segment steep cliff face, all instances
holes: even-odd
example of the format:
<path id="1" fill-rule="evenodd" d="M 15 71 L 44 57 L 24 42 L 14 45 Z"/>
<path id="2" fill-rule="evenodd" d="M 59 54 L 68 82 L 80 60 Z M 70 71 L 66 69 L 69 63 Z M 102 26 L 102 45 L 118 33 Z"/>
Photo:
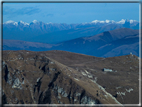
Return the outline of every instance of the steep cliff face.
<path id="1" fill-rule="evenodd" d="M 120 104 L 115 97 L 106 91 L 102 86 L 97 83 L 96 84 L 97 79 L 97 75 L 96 75 L 89 71 L 81 71 L 81 69 L 77 70 L 76 69 L 74 65 L 74 67 L 70 67 L 65 64 L 61 63 L 62 61 L 58 62 L 61 58 L 58 54 L 57 56 L 60 57 L 57 62 L 53 57 L 48 54 L 50 52 L 42 52 L 22 51 L 3 51 L 2 68 L 2 95 L 3 101 L 2 99 L 3 104 Z M 100 60 L 104 58 L 97 58 L 88 56 L 88 58 L 86 55 L 86 58 L 92 59 L 92 58 Z M 65 60 L 63 60 L 67 62 L 63 62 L 69 64 L 69 62 Z"/>

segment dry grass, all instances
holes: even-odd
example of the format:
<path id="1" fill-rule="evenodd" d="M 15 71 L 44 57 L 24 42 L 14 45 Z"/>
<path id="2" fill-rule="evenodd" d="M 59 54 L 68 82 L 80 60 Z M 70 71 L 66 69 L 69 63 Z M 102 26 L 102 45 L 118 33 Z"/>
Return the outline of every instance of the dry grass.
<path id="1" fill-rule="evenodd" d="M 15 75 L 15 77 L 20 79 L 21 82 L 24 77 L 24 84 L 22 84 L 23 89 L 19 90 L 13 89 L 3 78 L 3 90 L 5 90 L 5 94 L 10 97 L 6 100 L 10 103 L 38 103 L 41 93 L 46 96 L 46 91 L 50 92 L 51 99 L 51 103 L 58 103 L 57 96 L 52 88 L 55 86 L 62 87 L 68 94 L 71 90 L 71 95 L 76 92 L 81 92 L 85 90 L 87 96 L 91 97 L 93 99 L 98 99 L 101 103 L 106 104 L 116 104 L 115 98 L 122 104 L 138 104 L 138 74 L 139 66 L 138 68 L 139 62 L 137 56 L 133 56 L 129 55 L 117 57 L 101 58 L 68 52 L 62 51 L 49 51 L 43 52 L 21 51 L 3 51 L 3 60 L 7 65 L 9 71 L 11 75 Z M 68 98 L 63 98 L 61 97 L 60 101 L 67 104 L 70 103 L 80 103 L 78 102 L 69 101 Z M 39 92 L 35 86 L 38 78 L 41 78 L 41 83 Z M 103 68 L 108 68 L 118 72 L 106 72 L 108 73 L 103 72 Z M 50 85 L 52 80 L 54 83 L 53 87 L 49 87 L 49 83 Z M 125 92 L 124 96 L 117 93 Z M 133 91 L 129 92 L 125 91 L 131 89 L 132 87 Z M 54 81 L 55 75 L 60 73 Z M 107 92 L 116 97 L 111 97 Z M 2 78 L 5 76 L 5 72 L 3 72 Z M 11 91 L 14 91 L 15 94 L 11 94 Z M 14 100 L 18 97 L 18 101 Z M 7 69 L 5 68 L 2 70 L 5 71 Z M 99 85 L 103 86 L 101 89 Z M 97 83 L 92 82 L 95 80 Z M 11 98 L 14 101 L 10 101 Z M 82 75 L 84 73 L 87 75 Z M 104 95 L 108 95 L 107 97 Z M 102 90 L 105 89 L 106 91 Z M 15 74 L 14 73 L 15 70 Z M 35 87 L 35 91 L 34 90 Z"/>

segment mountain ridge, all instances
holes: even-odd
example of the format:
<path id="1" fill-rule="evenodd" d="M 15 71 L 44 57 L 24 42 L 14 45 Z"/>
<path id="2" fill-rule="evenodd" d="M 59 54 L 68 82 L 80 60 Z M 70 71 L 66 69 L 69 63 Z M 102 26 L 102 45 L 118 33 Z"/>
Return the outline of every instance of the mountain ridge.
<path id="1" fill-rule="evenodd" d="M 89 23 L 70 24 L 62 23 L 47 23 L 49 24 L 39 21 L 34 21 L 29 24 L 25 22 L 22 21 L 18 22 L 10 21 L 3 23 L 3 39 L 10 39 L 27 41 L 34 42 L 53 43 L 53 44 L 56 43 L 62 42 L 68 40 L 74 39 L 80 37 L 86 37 L 95 35 L 101 33 L 105 31 L 114 30 L 120 28 L 124 28 L 139 29 L 139 22 L 136 21 L 123 19 L 124 20 L 118 22 L 126 22 L 124 23 L 111 23 L 111 21 L 108 23 L 91 22 Z M 53 37 L 58 38 L 55 40 L 53 40 Z M 109 20 L 105 21 L 103 22 L 109 22 L 107 21 Z M 45 40 L 48 39 L 48 42 Z"/>
<path id="2" fill-rule="evenodd" d="M 131 52 L 138 56 L 139 54 L 139 36 L 139 32 L 140 31 L 127 28 L 123 28 L 114 30 L 110 31 L 107 31 L 93 36 L 87 37 L 82 37 L 70 40 L 56 44 L 50 44 L 38 43 L 30 42 L 32 44 L 30 46 L 25 45 L 24 42 L 25 41 L 21 42 L 26 46 L 22 48 L 20 48 L 21 45 L 17 43 L 16 45 L 18 45 L 15 47 L 19 47 L 18 49 L 14 49 L 14 46 L 10 45 L 8 45 L 8 41 L 6 40 L 4 40 L 3 49 L 6 50 L 12 49 L 17 50 L 26 50 L 39 51 L 56 50 L 61 50 L 73 52 L 80 53 L 88 55 L 91 55 L 99 57 L 106 57 L 111 56 L 109 55 L 107 56 L 106 53 L 111 53 L 116 47 L 116 49 L 124 46 L 127 47 L 127 52 L 125 52 L 124 48 L 122 48 L 119 50 L 124 52 L 123 53 L 119 52 L 114 53 L 113 55 L 111 55 L 112 56 L 118 55 L 116 56 L 126 55 L 130 53 Z M 129 45 L 134 48 L 129 50 Z M 10 44 L 16 44 L 14 43 L 10 42 L 12 43 Z M 29 42 L 25 42 L 28 44 Z M 46 46 L 47 48 L 44 47 Z M 38 46 L 35 46 L 36 45 Z M 27 46 L 27 49 L 26 47 Z M 137 50 L 134 50 L 135 49 Z"/>
<path id="3" fill-rule="evenodd" d="M 105 21 L 103 20 L 101 21 L 101 20 L 95 20 L 91 22 L 80 23 L 80 24 L 84 24 L 85 25 L 85 24 L 91 24 L 91 23 L 94 24 L 94 23 L 97 24 L 97 23 L 107 23 L 107 24 L 112 24 L 113 23 L 114 24 L 114 23 L 117 23 L 117 24 L 125 24 L 126 22 L 129 22 L 131 24 L 135 23 L 135 24 L 139 22 L 137 20 L 132 20 L 133 19 L 129 20 L 129 19 L 121 19 L 120 21 L 114 21 L 114 20 L 105 20 Z M 13 24 L 13 25 L 18 25 L 18 23 L 22 23 L 23 25 L 30 25 L 32 23 L 32 24 L 34 23 L 34 24 L 41 23 L 41 21 L 34 20 L 31 23 L 23 22 L 23 21 L 15 22 L 15 21 L 10 20 L 3 23 L 3 24 Z M 55 23 L 50 22 L 50 23 L 44 23 L 43 21 L 42 23 L 44 23 L 44 24 L 55 24 Z M 64 24 L 64 23 L 60 23 L 60 24 Z M 58 24 L 56 23 L 56 24 Z"/>

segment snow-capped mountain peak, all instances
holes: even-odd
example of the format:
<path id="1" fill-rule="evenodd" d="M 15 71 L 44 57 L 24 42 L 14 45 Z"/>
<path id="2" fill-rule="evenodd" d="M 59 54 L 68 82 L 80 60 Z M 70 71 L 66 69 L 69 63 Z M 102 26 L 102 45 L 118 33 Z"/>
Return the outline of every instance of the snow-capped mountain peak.
<path id="1" fill-rule="evenodd" d="M 18 22 L 15 22 L 11 20 L 7 21 L 3 24 L 12 24 L 17 26 L 18 24 Z"/>
<path id="2" fill-rule="evenodd" d="M 106 20 L 106 23 L 110 23 L 110 20 Z"/>
<path id="3" fill-rule="evenodd" d="M 19 22 L 24 25 L 28 25 L 30 24 L 22 21 Z"/>
<path id="4" fill-rule="evenodd" d="M 116 21 L 112 20 L 107 20 L 104 22 L 109 23 L 114 23 Z"/>
<path id="5" fill-rule="evenodd" d="M 130 20 L 130 24 L 135 23 L 133 22 L 138 22 L 135 20 Z"/>
<path id="6" fill-rule="evenodd" d="M 39 22 L 36 20 L 31 21 L 34 23 L 35 23 Z"/>
<path id="7" fill-rule="evenodd" d="M 102 19 L 102 21 L 98 20 L 95 20 L 91 22 L 96 24 L 97 23 L 109 23 L 107 24 L 111 23 L 109 24 L 113 23 L 120 24 L 125 24 L 126 22 L 130 22 L 128 23 L 132 24 L 139 21 L 133 20 L 121 19 L 120 21 L 108 20 L 103 21 Z"/>
<path id="8" fill-rule="evenodd" d="M 92 23 L 96 23 L 101 22 L 99 20 L 96 20 L 92 21 Z"/>
<path id="9" fill-rule="evenodd" d="M 91 22 L 96 24 L 97 23 L 114 23 L 116 21 L 112 20 L 107 20 L 103 21 L 102 19 L 102 21 L 98 20 L 95 20 Z"/>
<path id="10" fill-rule="evenodd" d="M 126 19 L 123 19 L 117 22 L 116 23 L 120 24 L 124 24 L 126 21 Z"/>
<path id="11" fill-rule="evenodd" d="M 132 25 L 137 25 L 139 22 L 135 20 L 130 19 L 132 20 L 122 19 L 119 21 L 110 20 L 106 19 L 107 20 L 95 20 L 91 22 L 80 23 L 80 26 L 81 25 L 85 25 L 83 26 L 87 25 L 91 24 L 89 25 L 94 25 L 98 26 L 112 24 L 117 24 L 120 25 L 118 24 L 122 25 L 126 23 L 130 23 Z M 34 20 L 30 23 L 28 23 L 21 21 L 17 22 L 10 20 L 2 24 L 10 25 L 8 24 L 17 26 L 21 25 L 28 26 L 35 26 L 33 25 L 39 26 L 46 25 L 46 26 L 50 25 L 54 26 L 59 25 L 63 25 L 61 23 L 57 23 L 59 24 L 50 22 L 48 23 L 40 22 L 36 20 Z M 79 25 L 79 24 L 75 24 L 78 25 Z"/>

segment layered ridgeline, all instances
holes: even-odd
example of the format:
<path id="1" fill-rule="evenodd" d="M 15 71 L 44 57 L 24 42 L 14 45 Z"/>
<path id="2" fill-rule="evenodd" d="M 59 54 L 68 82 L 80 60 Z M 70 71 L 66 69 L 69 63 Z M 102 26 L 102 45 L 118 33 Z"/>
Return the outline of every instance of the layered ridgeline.
<path id="1" fill-rule="evenodd" d="M 29 23 L 24 22 L 20 21 L 21 22 L 8 21 L 4 23 L 3 24 L 3 39 L 15 40 L 19 40 L 33 42 L 39 42 L 51 44 L 52 43 L 57 43 L 73 39 L 81 37 L 84 37 L 93 36 L 97 34 L 101 33 L 105 31 L 108 31 L 120 28 L 124 28 L 139 29 L 139 22 L 135 20 L 126 20 L 122 19 L 121 21 L 116 22 L 112 20 L 108 20 L 104 21 L 95 20 L 89 23 L 72 24 L 58 23 L 60 24 L 54 23 L 46 23 L 34 20 L 33 22 Z"/>
<path id="2" fill-rule="evenodd" d="M 135 30 L 128 28 L 120 28 L 118 29 L 113 30 L 109 31 L 106 31 L 102 33 L 92 36 L 86 37 L 82 37 L 74 39 L 55 44 L 50 44 L 34 42 L 30 42 L 17 40 L 8 40 L 4 39 L 3 42 L 3 50 L 25 50 L 38 51 L 57 50 L 61 50 L 73 52 L 78 53 L 100 57 L 110 57 L 117 56 L 126 55 L 130 54 L 131 51 L 134 55 L 139 56 L 139 30 Z M 45 38 L 41 40 L 51 41 L 50 40 Z M 52 39 L 55 40 L 56 40 L 56 38 Z M 67 35 L 66 35 L 67 37 L 69 36 Z M 82 33 L 84 33 L 83 31 Z"/>
<path id="3" fill-rule="evenodd" d="M 117 57 L 106 58 L 102 58 L 73 53 L 64 51 L 52 51 L 38 52 L 26 51 L 20 50 L 22 51 L 3 51 L 2 68 L 2 79 L 3 85 L 2 92 L 3 104 L 120 104 L 118 105 L 125 104 L 139 104 L 139 91 L 138 78 L 139 72 L 139 60 L 137 56 L 133 55 L 129 55 Z"/>

